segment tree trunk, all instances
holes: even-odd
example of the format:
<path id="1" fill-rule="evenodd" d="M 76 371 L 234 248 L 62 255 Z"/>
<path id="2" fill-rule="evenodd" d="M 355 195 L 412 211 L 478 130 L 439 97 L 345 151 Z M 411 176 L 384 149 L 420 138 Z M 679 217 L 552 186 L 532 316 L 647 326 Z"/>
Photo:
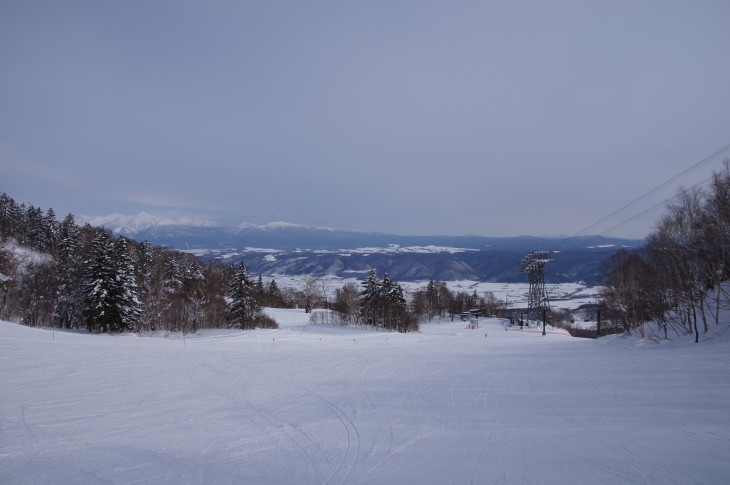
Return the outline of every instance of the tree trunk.
<path id="1" fill-rule="evenodd" d="M 718 277 L 718 282 L 716 283 L 717 287 L 716 303 L 715 320 L 715 324 L 719 324 L 720 303 L 721 295 L 721 282 L 720 284 L 719 279 Z"/>

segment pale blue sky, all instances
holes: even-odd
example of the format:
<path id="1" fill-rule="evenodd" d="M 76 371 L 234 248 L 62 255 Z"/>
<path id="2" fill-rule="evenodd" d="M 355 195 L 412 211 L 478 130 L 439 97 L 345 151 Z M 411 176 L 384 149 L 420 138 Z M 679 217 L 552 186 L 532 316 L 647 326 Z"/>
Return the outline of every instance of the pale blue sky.
<path id="1" fill-rule="evenodd" d="M 97 215 L 113 212 L 193 213 L 233 222 L 282 220 L 302 224 L 412 234 L 550 235 L 575 233 L 730 142 L 730 1 L 342 1 L 66 1 L 0 0 L 0 189 L 17 200 L 76 214 Z M 674 194 L 678 184 L 593 232 L 601 231 Z M 611 235 L 644 236 L 659 212 Z M 680 182 L 696 184 L 721 166 L 720 158 Z"/>

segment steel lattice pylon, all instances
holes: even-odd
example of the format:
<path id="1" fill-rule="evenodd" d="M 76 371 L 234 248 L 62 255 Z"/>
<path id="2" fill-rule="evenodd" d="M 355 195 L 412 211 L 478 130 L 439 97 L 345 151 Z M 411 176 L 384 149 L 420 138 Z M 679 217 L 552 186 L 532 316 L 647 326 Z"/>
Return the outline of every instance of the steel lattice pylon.
<path id="1" fill-rule="evenodd" d="M 536 251 L 527 255 L 522 261 L 520 267 L 520 271 L 528 274 L 529 286 L 529 290 L 527 316 L 527 320 L 541 321 L 543 311 L 550 309 L 549 301 L 544 279 L 544 268 L 546 264 L 554 261 L 550 251 Z"/>

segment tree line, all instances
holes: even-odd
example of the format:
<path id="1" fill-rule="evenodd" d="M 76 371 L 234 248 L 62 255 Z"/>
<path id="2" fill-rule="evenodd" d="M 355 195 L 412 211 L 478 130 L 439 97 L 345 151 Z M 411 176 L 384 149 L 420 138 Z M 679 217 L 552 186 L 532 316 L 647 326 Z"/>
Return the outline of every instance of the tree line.
<path id="1" fill-rule="evenodd" d="M 481 315 L 486 316 L 498 315 L 503 317 L 505 302 L 496 298 L 492 292 L 486 291 L 481 297 L 474 289 L 471 293 L 464 291 L 455 292 L 449 289 L 444 282 L 430 280 L 426 287 L 418 290 L 413 294 L 412 303 L 414 312 L 422 319 L 432 320 L 436 318 L 444 318 L 448 316 L 453 320 L 455 316 L 475 310 Z"/>
<path id="2" fill-rule="evenodd" d="M 334 301 L 330 307 L 330 313 L 315 313 L 312 320 L 316 323 L 334 323 L 344 325 L 370 326 L 403 332 L 417 331 L 419 322 L 450 317 L 452 320 L 464 312 L 475 311 L 484 316 L 503 315 L 505 303 L 497 298 L 489 290 L 480 296 L 474 291 L 470 293 L 463 291 L 455 292 L 449 289 L 444 282 L 432 280 L 425 286 L 414 291 L 410 295 L 406 295 L 399 283 L 395 282 L 386 273 L 381 279 L 375 271 L 371 270 L 365 280 L 359 286 L 350 281 L 334 291 Z"/>
<path id="3" fill-rule="evenodd" d="M 708 332 L 711 324 L 722 324 L 720 314 L 728 308 L 728 286 L 722 284 L 730 278 L 730 163 L 726 161 L 722 170 L 715 172 L 707 186 L 681 190 L 668 202 L 666 211 L 643 247 L 633 251 L 619 250 L 610 260 L 603 283 L 601 304 L 608 319 L 628 332 L 637 332 L 644 337 L 647 325 L 658 325 L 666 339 L 670 331 L 679 335 L 693 334 L 697 343 L 701 333 Z"/>

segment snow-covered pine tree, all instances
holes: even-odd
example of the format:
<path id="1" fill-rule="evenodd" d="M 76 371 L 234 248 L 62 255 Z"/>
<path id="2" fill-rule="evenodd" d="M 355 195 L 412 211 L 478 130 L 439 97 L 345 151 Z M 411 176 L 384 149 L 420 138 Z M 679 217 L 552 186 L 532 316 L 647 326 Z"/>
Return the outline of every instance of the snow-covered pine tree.
<path id="1" fill-rule="evenodd" d="M 371 325 L 378 326 L 402 332 L 417 330 L 417 325 L 408 311 L 407 304 L 401 285 L 390 278 L 386 273 L 381 281 L 374 270 L 370 270 L 367 280 L 361 283 L 364 288 L 360 293 L 360 310 L 365 323 Z"/>
<path id="2" fill-rule="evenodd" d="M 256 319 L 260 310 L 255 297 L 255 289 L 250 279 L 245 265 L 241 262 L 235 268 L 231 278 L 227 294 L 228 302 L 226 310 L 226 317 L 231 327 L 235 327 L 243 329 L 254 328 Z"/>
<path id="3" fill-rule="evenodd" d="M 406 308 L 407 306 L 407 302 L 404 295 L 402 286 L 398 283 L 395 283 L 394 287 L 393 296 L 393 300 L 399 307 Z"/>
<path id="4" fill-rule="evenodd" d="M 75 222 L 74 216 L 69 213 L 60 224 L 58 229 L 59 235 L 59 246 L 58 259 L 62 267 L 64 267 L 75 258 L 78 245 L 79 233 L 79 229 Z"/>
<path id="5" fill-rule="evenodd" d="M 45 249 L 49 251 L 54 255 L 58 248 L 60 225 L 58 221 L 57 221 L 55 212 L 53 208 L 48 208 L 42 222 L 42 243 Z"/>
<path id="6" fill-rule="evenodd" d="M 134 265 L 130 256 L 126 239 L 122 238 L 115 240 L 106 230 L 98 230 L 92 242 L 92 248 L 91 258 L 87 263 L 87 275 L 85 289 L 85 302 L 83 315 L 90 331 L 97 326 L 101 331 L 120 332 L 131 330 L 137 323 L 140 313 L 140 304 L 138 296 Z"/>
<path id="7" fill-rule="evenodd" d="M 62 328 L 69 328 L 82 318 L 83 298 L 81 287 L 82 272 L 77 252 L 79 243 L 79 229 L 72 214 L 68 214 L 59 225 L 58 248 L 58 254 L 56 260 L 56 272 L 58 280 L 57 296 L 54 311 L 54 324 Z"/>
<path id="8" fill-rule="evenodd" d="M 96 230 L 91 245 L 91 257 L 85 264 L 87 268 L 86 281 L 84 289 L 84 305 L 83 314 L 88 330 L 98 329 L 105 332 L 117 329 L 121 322 L 121 316 L 119 312 L 119 289 L 113 257 L 113 242 L 109 233 L 102 229 Z"/>
<path id="9" fill-rule="evenodd" d="M 27 245 L 26 236 L 28 229 L 26 222 L 27 210 L 27 205 L 24 203 L 19 203 L 14 208 L 14 213 L 12 217 L 12 230 L 11 237 L 15 238 L 18 243 L 22 245 Z"/>
<path id="10" fill-rule="evenodd" d="M 14 229 L 17 224 L 17 211 L 18 211 L 16 202 L 7 193 L 2 193 L 0 196 L 0 241 L 1 241 L 9 237 L 14 237 Z"/>
<path id="11" fill-rule="evenodd" d="M 209 297 L 206 293 L 205 286 L 205 278 L 203 274 L 203 265 L 197 258 L 177 252 L 166 251 L 161 255 L 165 259 L 164 266 L 163 285 L 164 301 L 165 305 L 163 310 L 164 320 L 163 325 L 173 325 L 170 330 L 186 332 L 195 332 L 199 327 L 201 314 L 204 306 L 207 302 Z"/>
<path id="12" fill-rule="evenodd" d="M 152 326 L 152 317 L 153 313 L 151 304 L 152 300 L 152 282 L 153 256 L 152 247 L 148 240 L 136 245 L 136 257 L 137 281 L 139 296 L 141 301 L 139 326 L 140 330 L 147 331 L 151 330 Z"/>
<path id="13" fill-rule="evenodd" d="M 134 262 L 131 257 L 127 241 L 124 237 L 119 237 L 114 244 L 114 256 L 115 274 L 118 286 L 119 295 L 118 300 L 120 320 L 118 327 L 111 330 L 121 332 L 136 329 L 140 319 L 141 313 L 141 303 L 139 297 L 139 290 L 137 282 L 136 268 Z"/>
<path id="14" fill-rule="evenodd" d="M 27 208 L 25 215 L 25 228 L 26 226 L 25 236 L 22 242 L 27 245 L 36 250 L 43 251 L 47 248 L 44 240 L 43 217 L 42 208 L 31 205 Z"/>
<path id="15" fill-rule="evenodd" d="M 381 293 L 381 288 L 382 284 L 379 278 L 378 278 L 375 270 L 371 269 L 368 274 L 367 279 L 362 283 L 363 289 L 360 294 L 361 294 L 361 299 L 364 303 L 368 303 L 375 302 L 379 297 Z"/>
<path id="16" fill-rule="evenodd" d="M 383 319 L 387 328 L 402 331 L 406 328 L 405 324 L 408 320 L 407 309 L 407 305 L 401 285 L 393 280 L 385 273 L 383 280 L 381 294 Z"/>
<path id="17" fill-rule="evenodd" d="M 366 280 L 362 283 L 363 289 L 360 293 L 360 303 L 363 320 L 366 324 L 378 326 L 379 322 L 379 312 L 382 284 L 374 269 L 371 269 Z"/>
<path id="18" fill-rule="evenodd" d="M 392 327 L 400 332 L 405 332 L 409 330 L 409 317 L 406 299 L 405 299 L 401 285 L 394 281 L 388 297 L 390 304 L 391 319 Z"/>

